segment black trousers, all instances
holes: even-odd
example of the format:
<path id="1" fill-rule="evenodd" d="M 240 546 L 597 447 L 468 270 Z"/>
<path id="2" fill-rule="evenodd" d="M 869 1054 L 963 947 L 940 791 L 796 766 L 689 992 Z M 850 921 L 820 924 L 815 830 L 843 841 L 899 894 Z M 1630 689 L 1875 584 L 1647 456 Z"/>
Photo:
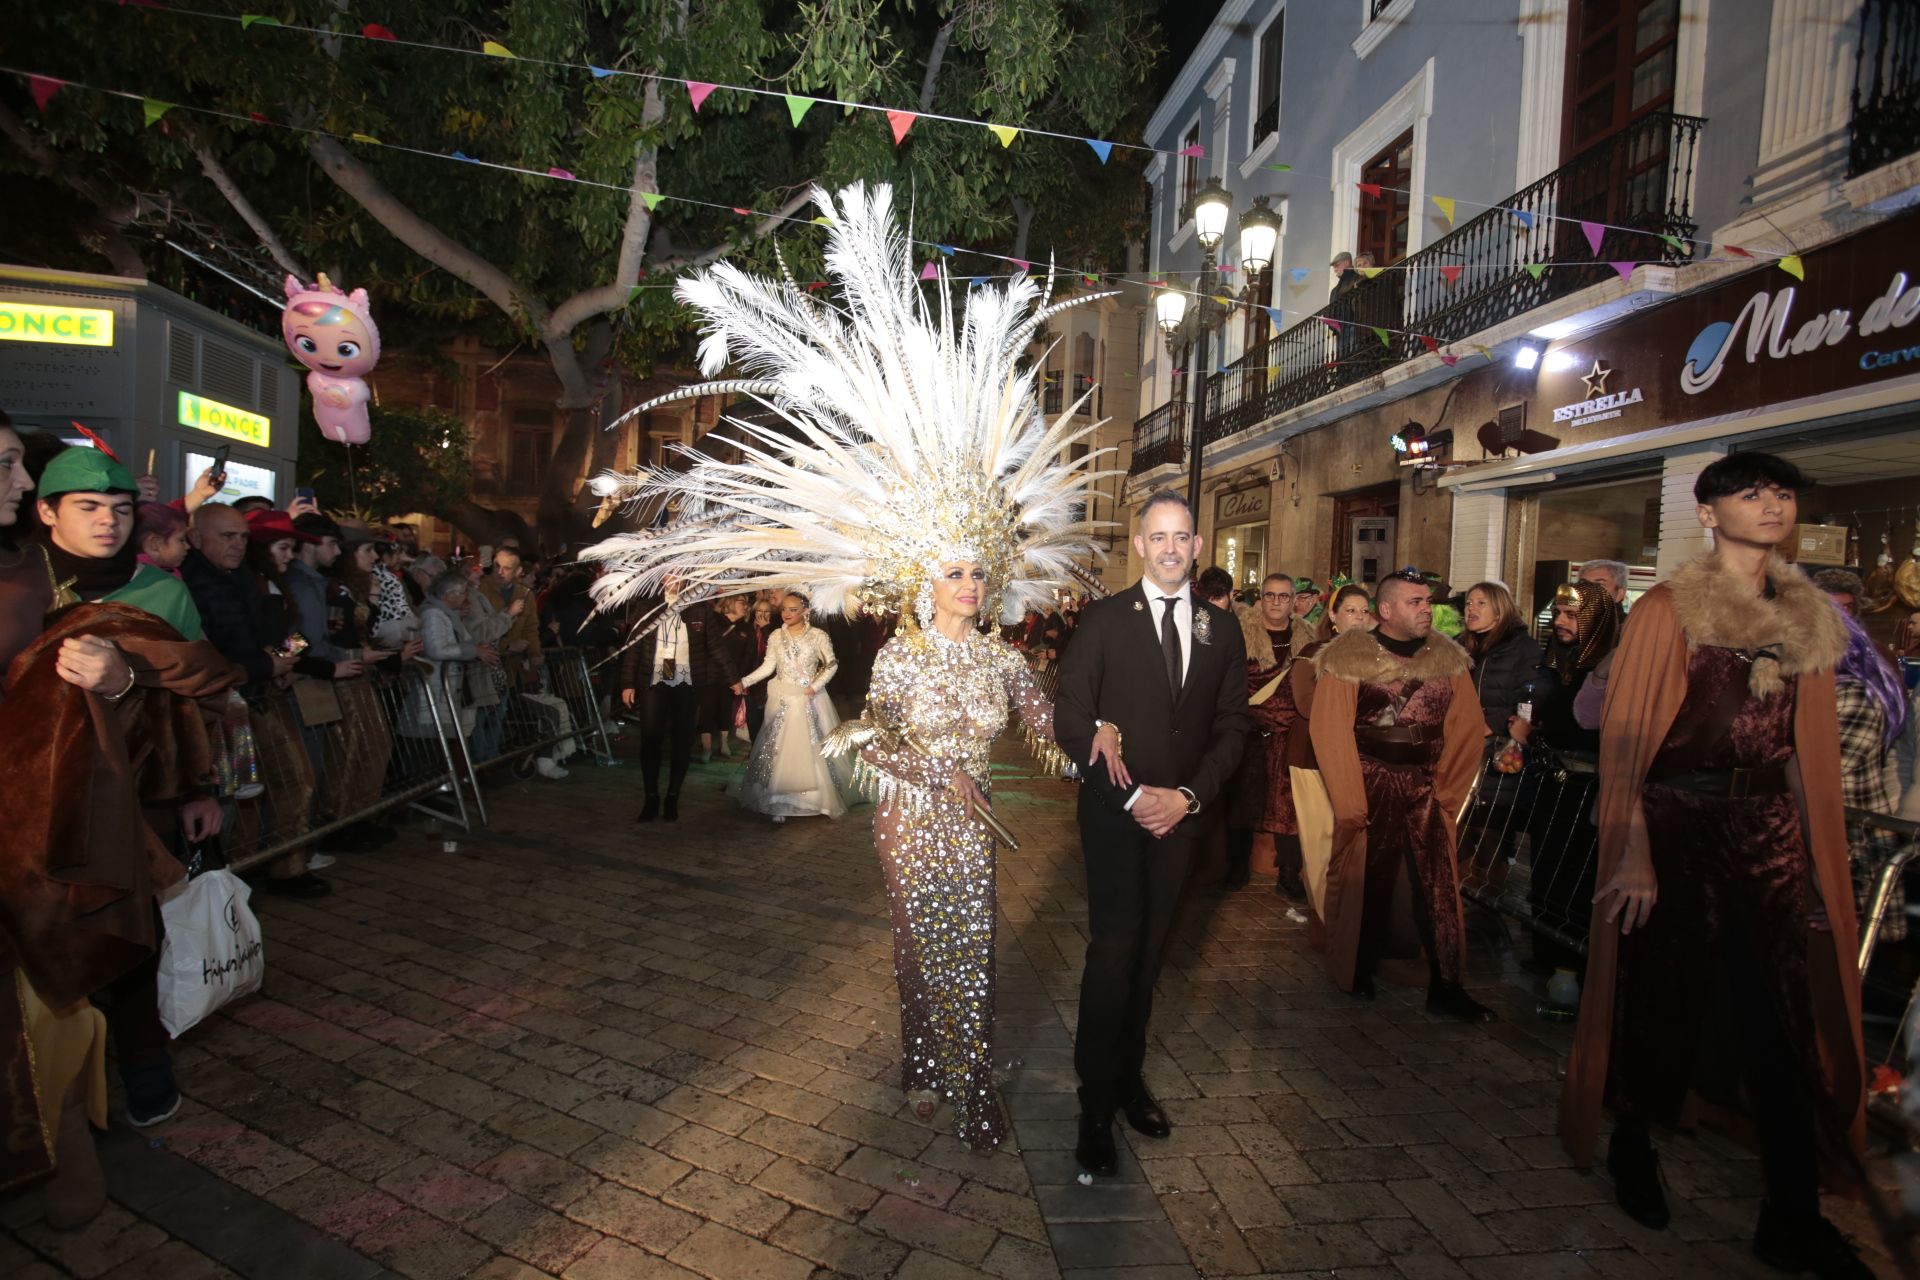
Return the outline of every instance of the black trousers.
<path id="1" fill-rule="evenodd" d="M 662 759 L 669 761 L 668 795 L 678 795 L 689 770 L 693 746 L 697 733 L 700 691 L 690 684 L 677 685 L 651 684 L 641 690 L 637 702 L 641 717 L 641 760 L 643 785 L 648 796 L 658 796 Z"/>
<path id="2" fill-rule="evenodd" d="M 1083 1111 L 1110 1116 L 1140 1082 L 1153 993 L 1181 892 L 1190 872 L 1200 825 L 1186 820 L 1163 840 L 1148 835 L 1128 813 L 1115 814 L 1088 789 L 1081 789 L 1078 812 L 1087 880 L 1089 939 L 1080 998 L 1075 1055 Z"/>

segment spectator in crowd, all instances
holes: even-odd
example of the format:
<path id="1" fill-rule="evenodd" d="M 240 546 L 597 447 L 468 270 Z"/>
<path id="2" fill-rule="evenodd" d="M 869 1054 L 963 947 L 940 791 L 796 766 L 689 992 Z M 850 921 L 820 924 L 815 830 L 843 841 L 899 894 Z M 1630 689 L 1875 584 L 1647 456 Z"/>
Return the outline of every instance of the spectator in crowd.
<path id="1" fill-rule="evenodd" d="M 1595 583 L 1603 587 L 1624 619 L 1626 613 L 1629 578 L 1629 567 L 1622 561 L 1603 559 L 1595 559 L 1582 564 L 1576 574 L 1576 580 Z"/>
<path id="2" fill-rule="evenodd" d="M 1488 730 L 1493 735 L 1512 736 L 1511 724 L 1521 703 L 1531 701 L 1534 676 L 1543 656 L 1540 644 L 1529 635 L 1509 589 L 1502 583 L 1484 580 L 1468 589 L 1465 602 L 1465 633 L 1461 642 L 1474 664 L 1474 679 Z"/>
<path id="3" fill-rule="evenodd" d="M 1591 820 L 1599 745 L 1599 733 L 1580 724 L 1575 713 L 1576 700 L 1597 667 L 1616 650 L 1620 629 L 1618 607 L 1603 584 L 1587 579 L 1558 587 L 1553 602 L 1552 640 L 1534 682 L 1534 716 L 1531 724 L 1516 717 L 1507 730 L 1520 745 L 1532 742 L 1551 751 L 1553 768 L 1541 771 L 1527 824 L 1532 862 L 1527 896 L 1534 916 L 1533 965 L 1539 971 L 1565 969 L 1576 975 L 1583 966 L 1582 954 L 1555 934 L 1581 934 L 1590 916 L 1595 886 L 1593 856 L 1597 836 Z"/>
<path id="4" fill-rule="evenodd" d="M 400 564 L 404 553 L 397 544 L 378 538 L 365 546 L 372 548 L 371 562 L 366 567 L 372 590 L 371 642 L 383 649 L 401 649 L 405 660 L 415 655 L 404 652 L 409 643 L 418 643 L 420 627 L 415 605 L 406 588 L 404 567 Z M 364 550 L 355 554 L 364 557 Z"/>
<path id="5" fill-rule="evenodd" d="M 498 707 L 486 701 L 493 687 L 484 669 L 499 665 L 499 652 L 492 643 L 476 641 L 466 623 L 472 586 L 465 571 L 445 569 L 433 580 L 421 615 L 423 654 L 430 672 L 408 707 L 407 732 L 417 737 L 436 737 L 434 710 L 442 733 L 458 733 L 468 738 L 470 755 L 477 764 L 499 756 L 500 719 L 478 714 Z M 459 705 L 464 698 L 478 689 L 478 708 Z"/>
<path id="6" fill-rule="evenodd" d="M 250 516 L 256 512 L 262 512 L 275 509 L 272 499 L 261 495 L 247 495 L 235 500 L 231 505 L 233 509 L 245 516 Z"/>
<path id="7" fill-rule="evenodd" d="M 1255 833 L 1270 833 L 1275 846 L 1277 891 L 1296 902 L 1305 900 L 1297 822 L 1293 806 L 1288 743 L 1298 717 L 1289 674 L 1296 656 L 1296 635 L 1305 649 L 1306 625 L 1296 626 L 1293 611 L 1293 581 L 1287 574 L 1271 573 L 1262 581 L 1257 608 L 1236 607 L 1247 654 L 1247 695 L 1255 731 L 1247 736 L 1239 769 L 1228 795 L 1228 886 L 1247 884 Z"/>
<path id="8" fill-rule="evenodd" d="M 563 702 L 541 691 L 544 659 L 541 643 L 539 613 L 533 590 L 525 580 L 526 559 L 516 545 L 506 544 L 494 551 L 492 572 L 480 582 L 477 593 L 496 617 L 505 616 L 509 622 L 499 644 L 507 685 L 506 696 L 519 698 L 542 709 L 533 713 L 544 728 L 542 736 L 572 729 L 571 715 Z M 563 738 L 539 752 L 534 766 L 541 777 L 558 780 L 570 774 L 560 763 L 576 746 L 571 738 Z"/>
<path id="9" fill-rule="evenodd" d="M 1322 590 L 1312 579 L 1298 576 L 1295 580 L 1295 593 L 1294 608 L 1296 620 L 1304 623 L 1311 628 L 1321 628 L 1321 639 L 1330 638 L 1330 634 L 1323 626 Z M 1363 589 L 1359 595 L 1363 602 L 1367 600 L 1367 594 Z"/>
<path id="10" fill-rule="evenodd" d="M 38 514 L 48 534 L 44 547 L 55 585 L 53 608 L 81 601 L 122 603 L 143 609 L 167 622 L 188 641 L 202 638 L 201 620 L 189 593 L 177 577 L 155 566 L 140 563 L 130 539 L 133 527 L 135 481 L 122 465 L 98 449 L 73 448 L 54 456 L 40 476 Z"/>
<path id="11" fill-rule="evenodd" d="M 704 611 L 692 604 L 683 611 L 679 605 L 681 584 L 670 579 L 664 597 L 639 602 L 643 614 L 661 608 L 659 622 L 647 636 L 627 649 L 621 668 L 622 705 L 640 710 L 642 775 L 645 797 L 637 821 L 677 820 L 679 795 L 691 762 L 693 744 L 699 730 L 702 690 L 711 687 L 725 673 L 724 689 L 746 674 L 728 671 L 725 656 L 714 651 Z M 663 761 L 669 762 L 664 799 L 660 778 Z"/>
<path id="12" fill-rule="evenodd" d="M 713 644 L 724 668 L 743 673 L 755 670 L 762 660 L 748 615 L 748 606 L 746 596 L 728 596 L 715 606 Z M 726 761 L 729 755 L 729 744 L 736 722 L 744 724 L 745 695 L 736 695 L 723 685 L 708 715 L 707 747 L 710 757 Z"/>
<path id="13" fill-rule="evenodd" d="M 1332 804 L 1314 752 L 1310 728 L 1314 675 L 1312 660 L 1341 632 L 1373 626 L 1370 598 L 1362 585 L 1349 583 L 1335 591 L 1324 619 L 1332 635 L 1316 634 L 1296 612 L 1293 627 L 1297 648 L 1287 684 L 1295 707 L 1296 721 L 1288 737 L 1287 763 L 1300 844 L 1303 882 L 1312 911 L 1313 941 L 1317 949 L 1325 949 L 1326 882 L 1335 828 Z"/>
<path id="14" fill-rule="evenodd" d="M 1907 821 L 1920 822 L 1920 687 L 1916 687 L 1909 697 L 1905 729 L 1901 735 L 1896 749 L 1893 771 L 1899 790 L 1897 816 Z"/>
<path id="15" fill-rule="evenodd" d="M 1805 478 L 1792 463 L 1769 454 L 1737 451 L 1705 467 L 1694 484 L 1698 515 L 1715 547 L 1637 601 L 1616 658 L 1601 731 L 1598 819 L 1600 854 L 1582 1003 L 1560 1108 L 1560 1135 L 1577 1166 L 1593 1161 L 1603 1106 L 1616 1114 L 1606 1159 L 1621 1210 L 1649 1229 L 1663 1229 L 1670 1219 L 1650 1130 L 1695 1110 L 1694 1095 L 1743 1112 L 1755 1129 L 1765 1190 L 1752 1243 L 1755 1255 L 1775 1269 L 1835 1276 L 1869 1275 L 1841 1232 L 1819 1212 L 1823 1161 L 1848 1183 L 1860 1179 L 1867 1062 L 1862 1048 L 1857 929 L 1847 856 L 1833 671 L 1848 651 L 1848 631 L 1829 599 L 1777 551 L 1791 535 Z"/>
<path id="16" fill-rule="evenodd" d="M 343 628 L 331 621 L 329 573 L 342 553 L 340 526 L 328 516 L 317 513 L 297 517 L 291 522 L 299 535 L 294 554 L 283 570 L 282 586 L 290 606 L 293 625 L 309 642 L 308 657 L 332 664 L 330 679 L 345 680 L 392 656 L 392 652 L 359 644 L 358 627 L 347 633 L 355 642 L 350 646 L 336 643 L 334 637 L 343 633 Z"/>
<path id="17" fill-rule="evenodd" d="M 1908 700 L 1904 683 L 1852 612 L 1842 610 L 1848 634 L 1848 649 L 1835 669 L 1843 803 L 1849 807 L 1889 816 L 1895 812 L 1895 797 L 1889 788 L 1889 760 L 1906 727 Z M 1863 931 L 1867 926 L 1875 886 L 1886 864 L 1899 853 L 1901 841 L 1894 834 L 1849 821 L 1847 831 L 1856 906 Z M 1904 888 L 1897 876 L 1882 919 L 1879 941 L 1898 942 L 1907 936 Z"/>
<path id="18" fill-rule="evenodd" d="M 1211 566 L 1199 573 L 1196 586 L 1198 594 L 1208 603 L 1229 611 L 1233 608 L 1233 579 L 1226 570 L 1217 566 Z"/>
<path id="19" fill-rule="evenodd" d="M 1342 313 L 1339 309 L 1346 296 L 1363 279 L 1356 270 L 1353 254 L 1347 251 L 1341 251 L 1331 260 L 1330 268 L 1334 277 L 1329 296 L 1329 310 L 1338 318 Z"/>
<path id="20" fill-rule="evenodd" d="M 140 564 L 156 568 L 177 578 L 180 564 L 184 561 L 188 549 L 187 532 L 189 514 L 172 505 L 153 502 L 141 502 L 136 509 L 132 540 Z"/>
<path id="21" fill-rule="evenodd" d="M 1330 977 L 1358 999 L 1372 999 L 1379 960 L 1394 953 L 1395 900 L 1404 876 L 1415 930 L 1429 964 L 1428 1011 L 1470 1022 L 1488 1022 L 1495 1015 L 1462 988 L 1464 936 L 1452 824 L 1481 761 L 1485 726 L 1464 650 L 1431 628 L 1431 586 L 1408 570 L 1380 583 L 1377 633 L 1348 630 L 1315 657 L 1310 733 L 1337 823 L 1327 885 Z"/>
<path id="22" fill-rule="evenodd" d="M 780 625 L 776 606 L 765 598 L 767 592 L 757 593 L 750 607 L 750 630 L 753 638 L 755 652 L 754 667 L 764 661 L 770 639 Z M 749 686 L 746 693 L 748 726 L 751 739 L 758 740 L 764 720 L 767 693 L 765 683 Z"/>

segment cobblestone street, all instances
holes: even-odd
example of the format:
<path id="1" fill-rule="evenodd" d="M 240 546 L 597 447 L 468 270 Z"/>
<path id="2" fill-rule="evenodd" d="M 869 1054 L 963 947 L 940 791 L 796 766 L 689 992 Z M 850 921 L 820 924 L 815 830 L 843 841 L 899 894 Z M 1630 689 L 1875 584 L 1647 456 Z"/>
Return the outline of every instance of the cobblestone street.
<path id="1" fill-rule="evenodd" d="M 936 1122 L 918 1123 L 897 1088 L 897 1024 L 886 913 L 865 810 L 776 826 L 738 813 L 724 792 L 739 766 L 695 766 L 680 823 L 635 827 L 636 770 L 578 767 L 566 782 L 514 783 L 491 794 L 493 830 L 449 845 L 416 820 L 382 853 L 341 856 L 331 897 L 309 904 L 258 895 L 270 973 L 266 992 L 192 1032 L 176 1052 L 184 1109 L 150 1134 L 117 1128 L 102 1144 L 114 1204 L 88 1229 L 61 1235 L 41 1224 L 36 1192 L 0 1202 L 0 1276 L 191 1280 L 238 1275 L 266 1280 L 746 1278 L 1165 1277 L 1297 1274 L 1420 1278 L 1765 1274 L 1746 1252 L 1760 1188 L 1756 1162 L 1716 1136 L 1670 1137 L 1662 1146 L 1675 1214 L 1670 1231 L 1645 1232 L 1615 1210 L 1606 1178 L 1569 1169 L 1552 1128 L 1566 1028 L 1536 1020 L 1532 987 L 1477 948 L 1473 987 L 1502 1017 L 1487 1029 L 1430 1020 L 1415 989 L 1387 987 L 1371 1006 L 1338 994 L 1268 880 L 1238 893 L 1193 892 L 1163 980 L 1147 1074 L 1176 1127 L 1166 1142 L 1126 1135 L 1117 1179 L 1076 1185 L 1071 1038 L 1085 915 L 1070 789 L 1007 755 L 998 806 L 1026 847 L 1000 865 L 999 1056 L 1018 1140 L 988 1159 L 971 1155 Z M 1848 1232 L 1878 1241 L 1861 1205 L 1828 1203 Z"/>

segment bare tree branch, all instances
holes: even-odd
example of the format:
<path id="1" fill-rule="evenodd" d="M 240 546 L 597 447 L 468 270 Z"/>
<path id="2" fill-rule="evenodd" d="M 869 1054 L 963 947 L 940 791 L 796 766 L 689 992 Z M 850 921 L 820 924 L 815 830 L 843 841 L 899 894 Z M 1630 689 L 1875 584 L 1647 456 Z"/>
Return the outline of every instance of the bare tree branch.
<path id="1" fill-rule="evenodd" d="M 744 239 L 757 239 L 773 232 L 811 202 L 812 183 L 801 184 L 800 190 L 785 201 L 775 213 L 763 217 Z M 741 239 L 727 241 L 689 257 L 679 257 L 662 262 L 654 269 L 663 272 L 707 265 L 737 248 Z"/>
<path id="2" fill-rule="evenodd" d="M 957 16 L 956 12 L 937 32 L 928 57 L 919 98 L 919 108 L 923 113 L 931 110 L 935 100 L 938 79 Z"/>
<path id="3" fill-rule="evenodd" d="M 1025 259 L 1027 255 L 1027 244 L 1030 227 L 1035 211 L 1030 202 L 1018 195 L 1009 196 L 1016 218 L 1016 232 L 1010 256 L 1017 259 Z"/>
<path id="4" fill-rule="evenodd" d="M 64 162 L 42 138 L 11 110 L 0 104 L 0 130 L 15 147 L 46 174 L 68 188 L 97 211 L 91 229 L 98 240 L 97 247 L 117 274 L 144 279 L 148 271 L 137 249 L 125 234 L 126 228 L 140 216 L 143 201 L 137 193 L 130 196 L 116 185 L 89 177 L 84 167 Z"/>
<path id="5" fill-rule="evenodd" d="M 261 244 L 281 268 L 304 282 L 311 278 L 287 249 L 272 227 L 256 209 L 221 162 L 197 136 L 190 144 L 200 163 L 203 172 L 237 214 L 253 232 Z"/>
<path id="6" fill-rule="evenodd" d="M 608 284 L 580 291 L 562 302 L 545 323 L 545 336 L 568 335 L 581 323 L 595 315 L 613 312 L 626 305 L 633 285 L 637 283 L 651 228 L 651 212 L 644 197 L 657 191 L 658 148 L 650 139 L 654 128 L 664 118 L 664 108 L 656 81 L 648 80 L 644 92 L 641 142 L 636 143 L 628 211 L 623 228 L 614 280 Z"/>

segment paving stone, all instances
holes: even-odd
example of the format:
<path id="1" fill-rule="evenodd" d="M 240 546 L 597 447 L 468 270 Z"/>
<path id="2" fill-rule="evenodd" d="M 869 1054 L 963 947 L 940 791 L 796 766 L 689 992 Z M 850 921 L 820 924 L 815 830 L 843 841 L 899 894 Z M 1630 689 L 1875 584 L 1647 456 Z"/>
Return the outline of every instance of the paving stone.
<path id="1" fill-rule="evenodd" d="M 604 1240 L 564 1271 L 562 1280 L 695 1280 L 696 1274 L 619 1240 Z"/>
<path id="2" fill-rule="evenodd" d="M 1049 1224 L 1049 1234 L 1056 1258 L 1066 1258 L 1088 1268 L 1146 1266 L 1187 1262 L 1188 1254 L 1179 1237 L 1166 1221 L 1156 1222 L 1085 1223 Z"/>
<path id="3" fill-rule="evenodd" d="M 967 1263 L 976 1263 L 985 1256 L 996 1238 L 996 1230 L 924 1203 L 891 1194 L 885 1195 L 862 1217 L 860 1224 L 864 1229 L 876 1231 L 911 1247 L 926 1250 Z"/>
<path id="4" fill-rule="evenodd" d="M 603 1177 L 648 1194 L 656 1196 L 690 1171 L 693 1166 L 645 1146 L 613 1135 L 605 1135 L 571 1153 L 571 1160 Z"/>
<path id="5" fill-rule="evenodd" d="M 1168 1217 L 1199 1272 L 1206 1276 L 1245 1275 L 1261 1270 L 1260 1264 L 1247 1245 L 1233 1216 L 1214 1195 L 1203 1193 L 1169 1198 L 1165 1206 Z"/>
<path id="6" fill-rule="evenodd" d="M 562 1209 L 597 1187 L 601 1179 L 581 1165 L 522 1144 L 515 1145 L 475 1166 L 474 1171 L 477 1175 L 498 1183 L 533 1201 L 553 1209 Z"/>
<path id="7" fill-rule="evenodd" d="M 182 1241 L 172 1240 L 152 1252 L 130 1259 L 104 1274 L 103 1280 L 239 1280 L 235 1273 Z M 31 1280 L 35 1273 L 31 1267 L 21 1271 L 4 1272 L 15 1280 Z M 54 1280 L 58 1273 L 49 1268 L 44 1271 L 44 1280 Z"/>
<path id="8" fill-rule="evenodd" d="M 319 1167 L 275 1189 L 267 1195 L 268 1200 L 339 1239 L 349 1240 L 406 1209 L 407 1205 L 392 1194 L 331 1168 Z"/>
<path id="9" fill-rule="evenodd" d="M 662 1197 L 665 1202 L 711 1221 L 718 1222 L 747 1234 L 764 1238 L 791 1210 L 785 1201 L 705 1170 L 697 1170 L 674 1184 Z"/>
<path id="10" fill-rule="evenodd" d="M 492 1205 L 466 1225 L 474 1235 L 552 1275 L 560 1273 L 606 1238 L 601 1233 L 515 1194 Z"/>
<path id="11" fill-rule="evenodd" d="M 421 1156 L 382 1178 L 377 1185 L 383 1190 L 412 1206 L 453 1222 L 462 1222 L 480 1215 L 509 1193 L 505 1187 L 432 1156 Z"/>
<path id="12" fill-rule="evenodd" d="M 805 1280 L 813 1274 L 813 1264 L 805 1258 L 765 1244 L 715 1223 L 707 1223 L 672 1252 L 668 1260 L 714 1280 L 735 1280 L 739 1277 L 751 1276 L 759 1280 Z"/>
<path id="13" fill-rule="evenodd" d="M 95 1220 L 77 1231 L 56 1231 L 37 1220 L 17 1229 L 22 1241 L 70 1275 L 90 1280 L 137 1256 L 142 1256 L 166 1243 L 167 1234 L 110 1202 Z"/>
<path id="14" fill-rule="evenodd" d="M 782 1157 L 760 1173 L 753 1183 L 755 1187 L 793 1203 L 832 1217 L 851 1220 L 868 1208 L 878 1199 L 880 1192 L 873 1187 Z"/>
<path id="15" fill-rule="evenodd" d="M 938 1206 L 946 1204 L 960 1188 L 961 1180 L 950 1173 L 870 1147 L 861 1147 L 836 1171 L 840 1177 L 863 1183 L 884 1193 L 897 1194 L 922 1203 Z"/>
<path id="16" fill-rule="evenodd" d="M 850 1277 L 854 1280 L 884 1280 L 892 1275 L 909 1251 L 906 1246 L 861 1229 L 846 1222 L 804 1209 L 797 1209 L 769 1236 L 769 1242 L 788 1252 L 809 1260 L 837 1275 Z"/>
<path id="17" fill-rule="evenodd" d="M 671 1134 L 659 1144 L 659 1150 L 680 1160 L 724 1175 L 736 1181 L 749 1182 L 776 1159 L 774 1153 L 696 1124 L 688 1124 Z"/>
<path id="18" fill-rule="evenodd" d="M 406 1209 L 367 1230 L 351 1242 L 354 1248 L 411 1280 L 459 1280 L 493 1256 L 493 1248 L 449 1224 L 416 1209 Z"/>
<path id="19" fill-rule="evenodd" d="M 603 1184 L 566 1207 L 567 1216 L 602 1233 L 639 1245 L 653 1253 L 666 1254 L 700 1227 L 701 1219 L 668 1206 L 653 1197 L 610 1183 Z"/>

